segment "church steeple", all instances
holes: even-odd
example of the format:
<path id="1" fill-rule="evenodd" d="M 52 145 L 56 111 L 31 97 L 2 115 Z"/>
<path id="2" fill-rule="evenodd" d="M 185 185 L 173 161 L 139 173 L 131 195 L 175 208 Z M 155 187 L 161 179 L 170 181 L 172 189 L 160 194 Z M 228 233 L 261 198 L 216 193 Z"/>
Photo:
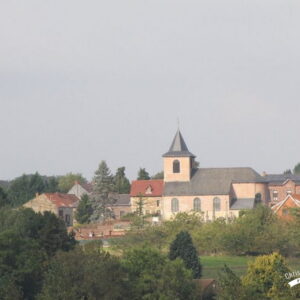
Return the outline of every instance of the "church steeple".
<path id="1" fill-rule="evenodd" d="M 170 148 L 168 152 L 163 155 L 163 157 L 195 157 L 188 149 L 185 142 L 179 129 L 178 129 L 172 143 Z"/>
<path id="2" fill-rule="evenodd" d="M 190 181 L 195 155 L 192 154 L 188 149 L 185 142 L 179 129 L 176 133 L 170 148 L 168 152 L 163 155 L 164 161 L 164 182 L 173 181 Z"/>

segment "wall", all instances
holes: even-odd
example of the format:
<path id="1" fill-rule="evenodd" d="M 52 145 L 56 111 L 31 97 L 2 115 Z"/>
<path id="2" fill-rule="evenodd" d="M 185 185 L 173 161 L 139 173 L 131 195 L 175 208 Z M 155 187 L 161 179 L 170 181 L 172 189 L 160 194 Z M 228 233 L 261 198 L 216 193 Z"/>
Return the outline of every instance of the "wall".
<path id="1" fill-rule="evenodd" d="M 176 197 L 179 201 L 179 212 L 189 212 L 193 211 L 193 205 L 194 201 L 193 201 L 196 197 L 201 200 L 201 210 L 203 213 L 205 219 L 211 220 L 215 217 L 216 218 L 221 217 L 225 217 L 229 216 L 229 195 L 208 195 L 210 196 L 187 196 L 167 197 L 163 197 L 163 202 L 162 200 L 163 205 L 162 209 L 163 213 L 163 219 L 167 220 L 174 216 L 177 213 L 173 213 L 171 209 L 171 200 Z M 220 211 L 213 212 L 213 200 L 216 196 L 221 199 Z"/>
<path id="2" fill-rule="evenodd" d="M 190 181 L 191 171 L 191 158 L 189 157 L 165 157 L 164 160 L 164 180 L 165 182 L 174 181 Z M 176 161 L 174 160 L 179 160 L 180 164 L 180 173 L 173 173 L 173 161 Z"/>
<path id="3" fill-rule="evenodd" d="M 154 214 L 158 212 L 158 210 L 161 214 L 162 210 L 162 197 L 142 197 L 143 201 L 144 201 L 143 212 L 145 214 L 149 213 Z M 138 209 L 137 203 L 140 199 L 140 197 L 132 197 L 130 198 L 131 204 L 131 211 L 134 212 Z M 157 206 L 157 201 L 159 201 L 159 206 Z"/>

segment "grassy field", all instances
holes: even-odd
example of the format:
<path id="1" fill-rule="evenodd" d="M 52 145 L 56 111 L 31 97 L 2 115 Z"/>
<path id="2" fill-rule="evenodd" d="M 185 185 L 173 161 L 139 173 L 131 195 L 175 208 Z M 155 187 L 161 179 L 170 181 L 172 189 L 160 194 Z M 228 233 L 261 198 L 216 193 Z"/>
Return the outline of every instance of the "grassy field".
<path id="1" fill-rule="evenodd" d="M 201 256 L 200 258 L 203 269 L 203 278 L 217 278 L 219 272 L 225 264 L 231 269 L 239 276 L 244 275 L 247 270 L 248 263 L 254 260 L 256 257 L 244 256 Z M 300 271 L 300 258 L 287 258 L 287 264 L 291 271 Z"/>
<path id="2" fill-rule="evenodd" d="M 203 278 L 216 278 L 219 272 L 225 264 L 231 269 L 239 276 L 244 275 L 247 269 L 248 263 L 254 259 L 253 257 L 243 256 L 201 256 L 200 258 L 202 266 L 203 266 Z"/>

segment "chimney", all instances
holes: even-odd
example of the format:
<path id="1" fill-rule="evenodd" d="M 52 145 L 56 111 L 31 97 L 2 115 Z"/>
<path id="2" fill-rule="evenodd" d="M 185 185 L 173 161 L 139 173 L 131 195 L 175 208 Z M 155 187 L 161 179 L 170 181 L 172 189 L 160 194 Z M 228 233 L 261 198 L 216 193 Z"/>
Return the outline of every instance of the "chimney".
<path id="1" fill-rule="evenodd" d="M 39 194 L 38 192 L 35 194 L 36 198 L 40 195 Z"/>
<path id="2" fill-rule="evenodd" d="M 268 175 L 267 174 L 264 170 L 262 173 L 263 178 L 264 177 Z"/>

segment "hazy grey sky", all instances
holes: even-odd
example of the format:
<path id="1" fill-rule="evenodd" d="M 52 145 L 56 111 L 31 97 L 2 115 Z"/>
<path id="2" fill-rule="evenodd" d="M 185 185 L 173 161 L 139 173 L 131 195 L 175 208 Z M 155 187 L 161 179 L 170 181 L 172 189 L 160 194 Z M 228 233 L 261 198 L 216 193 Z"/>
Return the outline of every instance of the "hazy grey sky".
<path id="1" fill-rule="evenodd" d="M 112 170 L 124 165 L 130 179 L 134 179 L 139 167 L 144 167 L 152 174 L 162 169 L 162 154 L 168 150 L 177 128 L 178 116 L 182 133 L 191 152 L 195 154 L 203 167 L 251 166 L 258 171 L 279 172 L 292 167 L 300 160 L 299 117 L 300 107 L 300 1 L 280 0 L 219 0 L 195 1 L 181 0 L 118 1 L 36 0 L 16 1 L 10 0 L 0 2 L 0 98 L 1 110 L 0 179 L 11 179 L 24 173 L 39 172 L 46 175 L 57 175 L 69 172 L 80 172 L 90 179 L 101 160 L 105 159 Z"/>

